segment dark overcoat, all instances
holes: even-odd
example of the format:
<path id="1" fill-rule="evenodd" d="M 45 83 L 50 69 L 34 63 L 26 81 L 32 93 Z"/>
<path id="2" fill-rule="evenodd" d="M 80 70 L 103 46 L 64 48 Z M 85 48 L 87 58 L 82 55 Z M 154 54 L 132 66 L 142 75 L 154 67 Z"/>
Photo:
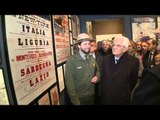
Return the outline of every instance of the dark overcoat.
<path id="1" fill-rule="evenodd" d="M 102 104 L 105 105 L 126 105 L 130 104 L 130 99 L 131 93 L 133 89 L 137 82 L 138 76 L 138 69 L 139 63 L 138 59 L 126 53 L 124 53 L 120 58 L 117 64 L 115 64 L 114 55 L 111 55 L 113 54 L 104 57 L 103 61 L 102 80 L 101 92 L 102 96 Z"/>
<path id="2" fill-rule="evenodd" d="M 146 73 L 140 82 L 138 86 L 135 90 L 133 94 L 132 101 L 132 105 L 160 105 L 160 64 L 150 69 L 148 69 Z"/>

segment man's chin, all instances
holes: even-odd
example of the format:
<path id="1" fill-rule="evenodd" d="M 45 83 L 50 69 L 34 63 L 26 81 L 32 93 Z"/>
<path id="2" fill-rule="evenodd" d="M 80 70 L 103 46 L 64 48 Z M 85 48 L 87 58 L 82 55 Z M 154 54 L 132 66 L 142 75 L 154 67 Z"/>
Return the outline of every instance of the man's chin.
<path id="1" fill-rule="evenodd" d="M 85 54 L 89 54 L 90 51 L 88 50 L 89 51 L 80 50 Z"/>
<path id="2" fill-rule="evenodd" d="M 89 54 L 91 52 L 89 51 L 81 51 L 85 54 Z"/>

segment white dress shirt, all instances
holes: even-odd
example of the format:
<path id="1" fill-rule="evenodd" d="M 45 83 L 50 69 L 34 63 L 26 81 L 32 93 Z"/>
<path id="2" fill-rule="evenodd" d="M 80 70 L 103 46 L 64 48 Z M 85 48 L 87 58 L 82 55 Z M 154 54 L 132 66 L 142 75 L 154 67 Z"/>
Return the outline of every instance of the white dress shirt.
<path id="1" fill-rule="evenodd" d="M 115 64 L 117 64 L 117 63 L 119 59 L 119 58 L 115 56 Z"/>

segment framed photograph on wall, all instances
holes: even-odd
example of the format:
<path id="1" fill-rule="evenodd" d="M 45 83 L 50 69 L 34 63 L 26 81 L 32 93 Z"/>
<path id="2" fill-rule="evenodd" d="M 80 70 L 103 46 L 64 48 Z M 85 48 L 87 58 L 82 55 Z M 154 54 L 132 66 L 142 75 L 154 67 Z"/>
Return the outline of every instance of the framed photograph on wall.
<path id="1" fill-rule="evenodd" d="M 70 56 L 70 47 L 69 28 L 68 19 L 68 15 L 52 15 L 53 21 L 54 37 L 55 49 L 56 53 L 55 57 L 56 55 L 56 64 L 59 64 L 65 62 Z"/>
<path id="2" fill-rule="evenodd" d="M 93 37 L 93 32 L 92 27 L 92 23 L 93 22 L 90 21 L 86 22 L 86 27 L 87 33 L 92 40 Z"/>
<path id="3" fill-rule="evenodd" d="M 133 18 L 131 19 L 132 27 L 132 38 L 134 42 L 135 40 L 135 42 L 146 36 L 155 37 L 154 32 L 156 28 L 156 24 L 155 21 L 157 21 L 153 18 L 149 17 L 139 17 L 137 18 Z"/>
<path id="4" fill-rule="evenodd" d="M 50 105 L 49 94 L 47 92 L 45 95 L 41 97 L 38 101 L 38 105 Z"/>
<path id="5" fill-rule="evenodd" d="M 60 105 L 60 103 L 58 91 L 57 85 L 56 85 L 50 90 L 51 100 L 52 105 Z"/>
<path id="6" fill-rule="evenodd" d="M 76 15 L 71 15 L 72 27 L 72 32 L 73 38 L 77 39 L 77 24 L 76 21 L 77 23 L 76 19 Z"/>
<path id="7" fill-rule="evenodd" d="M 0 69 L 0 105 L 9 105 L 8 95 L 7 94 L 6 87 L 4 81 L 3 71 L 4 70 Z"/>
<path id="8" fill-rule="evenodd" d="M 65 88 L 64 83 L 64 78 L 62 66 L 61 66 L 57 68 L 58 76 L 58 83 L 60 92 L 62 92 L 64 89 Z"/>

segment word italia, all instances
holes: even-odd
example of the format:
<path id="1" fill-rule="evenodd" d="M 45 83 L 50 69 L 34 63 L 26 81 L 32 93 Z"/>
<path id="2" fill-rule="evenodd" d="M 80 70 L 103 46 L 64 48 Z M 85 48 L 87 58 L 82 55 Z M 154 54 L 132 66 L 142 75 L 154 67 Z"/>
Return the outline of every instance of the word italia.
<path id="1" fill-rule="evenodd" d="M 22 32 L 24 32 L 36 34 L 41 35 L 45 35 L 45 31 L 41 29 L 35 28 L 28 26 L 22 25 Z"/>

